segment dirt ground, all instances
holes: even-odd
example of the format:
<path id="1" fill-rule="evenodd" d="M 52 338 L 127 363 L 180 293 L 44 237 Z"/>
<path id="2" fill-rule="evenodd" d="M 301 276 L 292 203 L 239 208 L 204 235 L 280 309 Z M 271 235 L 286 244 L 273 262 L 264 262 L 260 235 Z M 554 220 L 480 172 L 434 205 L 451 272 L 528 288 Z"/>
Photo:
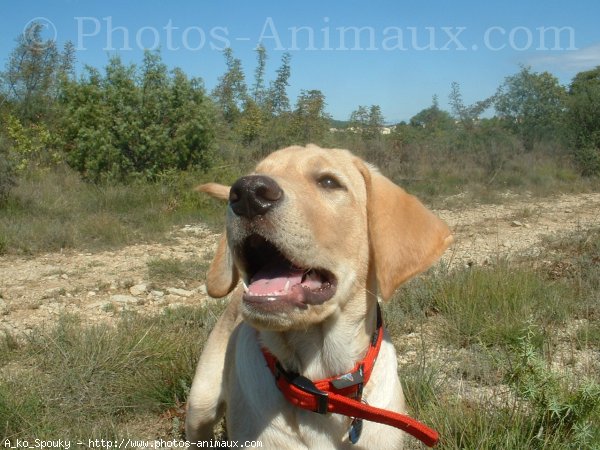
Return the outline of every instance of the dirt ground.
<path id="1" fill-rule="evenodd" d="M 147 314 L 157 312 L 166 307 L 174 308 L 184 305 L 198 304 L 207 300 L 206 291 L 200 280 L 189 283 L 179 282 L 166 285 L 158 285 L 149 279 L 147 262 L 154 258 L 174 258 L 185 260 L 194 257 L 206 258 L 213 251 L 217 237 L 201 224 L 190 224 L 181 229 L 173 230 L 169 243 L 131 245 L 118 250 L 89 253 L 70 251 L 38 255 L 34 257 L 5 256 L 0 258 L 0 329 L 18 335 L 42 324 L 50 324 L 63 312 L 77 313 L 90 323 L 115 321 L 123 307 Z M 542 200 L 535 200 L 524 197 L 507 198 L 501 205 L 481 205 L 453 211 L 444 210 L 436 211 L 453 229 L 455 242 L 442 259 L 452 268 L 468 265 L 485 264 L 497 257 L 509 257 L 524 254 L 543 257 L 543 238 L 560 236 L 577 230 L 600 226 L 600 193 L 561 196 Z"/>

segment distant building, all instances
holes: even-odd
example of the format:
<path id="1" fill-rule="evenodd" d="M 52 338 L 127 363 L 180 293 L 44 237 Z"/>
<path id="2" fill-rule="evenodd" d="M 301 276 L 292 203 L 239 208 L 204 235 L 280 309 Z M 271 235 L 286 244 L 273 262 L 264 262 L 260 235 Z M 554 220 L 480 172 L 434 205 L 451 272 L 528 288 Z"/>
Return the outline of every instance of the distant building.
<path id="1" fill-rule="evenodd" d="M 357 133 L 362 131 L 362 127 L 354 127 L 342 128 L 342 129 L 334 127 L 329 127 L 329 131 L 333 133 L 340 132 L 344 132 L 348 131 L 353 133 Z M 380 134 L 384 135 L 388 135 L 392 133 L 392 131 L 394 131 L 396 127 L 394 126 L 390 126 L 392 127 L 380 127 L 379 130 Z"/>

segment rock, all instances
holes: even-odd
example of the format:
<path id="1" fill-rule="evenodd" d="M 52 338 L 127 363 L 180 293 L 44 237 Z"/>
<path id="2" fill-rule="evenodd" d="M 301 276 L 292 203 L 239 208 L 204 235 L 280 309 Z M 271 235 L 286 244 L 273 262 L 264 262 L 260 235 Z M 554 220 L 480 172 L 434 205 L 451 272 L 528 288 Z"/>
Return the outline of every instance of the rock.
<path id="1" fill-rule="evenodd" d="M 517 220 L 511 222 L 511 226 L 516 227 L 522 227 L 523 225 L 523 223 L 519 221 L 515 221 Z"/>
<path id="2" fill-rule="evenodd" d="M 65 280 L 69 278 L 67 274 L 63 273 L 60 277 L 60 278 L 65 279 Z"/>
<path id="3" fill-rule="evenodd" d="M 147 290 L 147 285 L 142 283 L 141 283 L 131 287 L 129 290 L 132 295 L 136 296 L 144 294 Z"/>
<path id="4" fill-rule="evenodd" d="M 153 297 L 158 298 L 162 298 L 164 296 L 164 292 L 157 290 L 152 290 L 150 293 Z"/>
<path id="5" fill-rule="evenodd" d="M 66 293 L 64 288 L 56 287 L 55 288 L 51 288 L 44 291 L 41 298 L 44 299 L 54 298 L 60 295 L 64 295 Z"/>
<path id="6" fill-rule="evenodd" d="M 189 297 L 193 295 L 193 292 L 188 290 L 177 288 L 169 287 L 171 288 L 167 288 L 167 290 L 170 294 L 175 295 L 182 297 Z"/>
<path id="7" fill-rule="evenodd" d="M 124 295 L 119 294 L 115 295 L 112 295 L 110 298 L 111 301 L 114 302 L 121 304 L 133 304 L 137 305 L 139 299 L 136 297 L 129 295 Z"/>
<path id="8" fill-rule="evenodd" d="M 89 291 L 87 294 L 88 297 L 91 297 L 96 295 L 98 294 L 94 291 Z"/>

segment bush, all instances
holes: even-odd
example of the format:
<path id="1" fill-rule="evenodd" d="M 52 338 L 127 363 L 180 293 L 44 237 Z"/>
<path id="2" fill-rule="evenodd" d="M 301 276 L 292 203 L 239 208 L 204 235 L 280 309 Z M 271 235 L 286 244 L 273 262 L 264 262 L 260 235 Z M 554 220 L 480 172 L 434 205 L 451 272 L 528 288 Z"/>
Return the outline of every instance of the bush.
<path id="1" fill-rule="evenodd" d="M 539 440 L 543 442 L 555 435 L 569 436 L 572 443 L 572 448 L 590 448 L 591 441 L 598 437 L 598 431 L 593 424 L 600 415 L 600 404 L 598 400 L 600 396 L 600 384 L 591 379 L 577 380 L 570 379 L 549 369 L 547 363 L 540 355 L 531 342 L 536 332 L 531 325 L 527 331 L 526 335 L 521 338 L 516 350 L 518 358 L 511 366 L 509 373 L 509 382 L 515 390 L 517 396 L 528 401 L 531 406 L 531 414 L 535 428 L 539 430 Z"/>
<path id="2" fill-rule="evenodd" d="M 600 149 L 590 145 L 575 148 L 574 152 L 574 156 L 582 175 L 587 176 L 600 175 Z"/>
<path id="3" fill-rule="evenodd" d="M 569 98 L 568 121 L 574 144 L 574 155 L 582 174 L 586 176 L 593 175 L 600 175 L 600 109 L 599 105 L 600 101 L 600 65 L 592 70 L 578 73 L 572 81 L 569 92 Z"/>
<path id="4" fill-rule="evenodd" d="M 8 146 L 5 140 L 0 136 L 0 206 L 6 201 L 11 190 L 16 185 L 15 176 L 15 168 L 9 157 L 8 150 Z"/>
<path id="5" fill-rule="evenodd" d="M 103 75 L 89 67 L 87 77 L 80 81 L 65 83 L 62 99 L 65 115 L 63 126 L 64 143 L 68 163 L 88 180 L 97 181 L 104 179 L 123 180 L 134 178 L 154 179 L 163 172 L 172 169 L 185 170 L 192 167 L 207 168 L 212 164 L 212 151 L 215 136 L 213 106 L 205 94 L 201 80 L 188 78 L 179 68 L 169 73 L 158 54 L 147 52 L 141 68 L 123 65 L 119 58 L 112 58 Z"/>

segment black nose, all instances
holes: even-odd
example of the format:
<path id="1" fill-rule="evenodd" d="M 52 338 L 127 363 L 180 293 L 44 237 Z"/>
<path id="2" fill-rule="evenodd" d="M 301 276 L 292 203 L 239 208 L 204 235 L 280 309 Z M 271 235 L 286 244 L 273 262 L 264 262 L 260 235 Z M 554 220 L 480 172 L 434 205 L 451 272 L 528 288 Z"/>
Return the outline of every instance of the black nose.
<path id="1" fill-rule="evenodd" d="M 251 219 L 265 214 L 277 203 L 283 198 L 283 192 L 279 185 L 271 178 L 259 175 L 252 175 L 240 178 L 231 187 L 229 198 L 229 203 L 233 211 L 236 215 L 245 217 Z"/>

